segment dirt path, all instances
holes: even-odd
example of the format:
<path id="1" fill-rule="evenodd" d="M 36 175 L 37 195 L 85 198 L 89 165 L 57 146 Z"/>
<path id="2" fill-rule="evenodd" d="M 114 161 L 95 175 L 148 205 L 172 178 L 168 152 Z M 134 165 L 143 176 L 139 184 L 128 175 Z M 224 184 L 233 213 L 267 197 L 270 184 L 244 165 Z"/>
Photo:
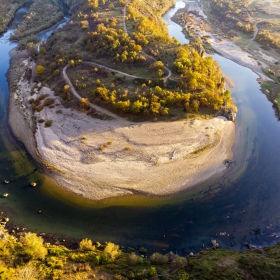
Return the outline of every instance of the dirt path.
<path id="1" fill-rule="evenodd" d="M 254 37 L 249 40 L 254 41 L 259 31 L 258 26 L 257 25 L 262 22 L 264 21 L 260 21 L 256 23 L 254 27 L 255 27 L 255 31 L 253 36 Z"/>
<path id="2" fill-rule="evenodd" d="M 62 73 L 64 81 L 69 85 L 71 93 L 75 96 L 74 97 L 80 101 L 82 100 L 82 97 L 78 94 L 70 80 L 66 72 L 68 65 L 63 68 L 63 72 Z M 96 110 L 101 113 L 109 116 L 116 120 L 123 122 L 125 121 L 124 119 L 109 111 L 105 109 L 91 103 L 90 102 L 90 107 Z"/>

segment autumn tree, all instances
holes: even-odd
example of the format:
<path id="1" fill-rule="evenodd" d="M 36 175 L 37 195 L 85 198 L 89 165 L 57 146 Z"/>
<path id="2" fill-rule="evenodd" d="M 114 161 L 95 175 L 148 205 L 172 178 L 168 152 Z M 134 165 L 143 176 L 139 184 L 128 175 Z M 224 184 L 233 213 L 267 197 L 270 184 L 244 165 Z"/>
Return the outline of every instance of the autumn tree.
<path id="1" fill-rule="evenodd" d="M 44 73 L 45 69 L 42 65 L 37 65 L 35 69 L 35 74 L 38 76 L 40 76 Z"/>

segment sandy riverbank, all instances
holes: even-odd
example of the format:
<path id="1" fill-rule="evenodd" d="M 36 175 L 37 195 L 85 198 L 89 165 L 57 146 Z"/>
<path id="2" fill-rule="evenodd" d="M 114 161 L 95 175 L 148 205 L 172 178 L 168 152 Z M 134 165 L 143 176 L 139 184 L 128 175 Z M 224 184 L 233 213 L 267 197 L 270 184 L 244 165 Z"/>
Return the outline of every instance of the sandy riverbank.
<path id="1" fill-rule="evenodd" d="M 117 120 L 103 121 L 86 115 L 85 112 L 64 108 L 50 89 L 44 87 L 33 95 L 34 100 L 38 94 L 44 93 L 55 100 L 54 106 L 45 108 L 40 112 L 33 113 L 28 101 L 31 97 L 30 93 L 32 86 L 24 77 L 27 68 L 32 68 L 32 62 L 26 60 L 18 64 L 14 64 L 18 57 L 14 58 L 10 73 L 10 81 L 15 80 L 18 86 L 11 86 L 10 111 L 9 122 L 15 134 L 26 146 L 29 152 L 39 161 L 39 157 L 36 153 L 36 145 L 39 153 L 45 161 L 56 168 L 60 172 L 52 172 L 52 176 L 60 185 L 77 194 L 93 199 L 101 199 L 109 197 L 139 193 L 155 195 L 164 195 L 176 192 L 192 186 L 219 172 L 226 170 L 225 161 L 231 157 L 231 148 L 234 137 L 234 124 L 221 117 L 208 120 L 185 120 L 173 122 L 132 123 L 125 120 Z M 50 127 L 45 127 L 45 123 L 38 123 L 39 119 L 54 121 Z M 104 149 L 100 151 L 100 145 L 104 145 Z M 36 131 L 34 139 L 32 131 Z M 12 56 L 17 55 L 13 51 Z"/>
<path id="2" fill-rule="evenodd" d="M 36 153 L 36 142 L 34 136 L 34 131 L 35 127 L 32 119 L 33 115 L 26 105 L 23 99 L 22 93 L 26 91 L 27 93 L 29 90 L 31 85 L 27 83 L 22 83 L 22 85 L 18 86 L 18 82 L 23 79 L 25 68 L 27 64 L 28 53 L 25 51 L 18 51 L 14 48 L 10 53 L 11 59 L 10 64 L 10 68 L 7 74 L 8 79 L 9 83 L 10 96 L 9 103 L 9 124 L 14 134 L 20 141 L 24 143 L 27 150 L 34 158 L 38 160 Z"/>

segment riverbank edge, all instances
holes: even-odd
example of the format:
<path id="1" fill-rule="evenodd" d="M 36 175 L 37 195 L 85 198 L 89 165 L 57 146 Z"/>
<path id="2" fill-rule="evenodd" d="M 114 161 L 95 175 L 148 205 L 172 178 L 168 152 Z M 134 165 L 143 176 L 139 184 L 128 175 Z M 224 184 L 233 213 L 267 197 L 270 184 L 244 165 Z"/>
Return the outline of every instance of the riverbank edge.
<path id="1" fill-rule="evenodd" d="M 167 190 L 161 191 L 162 187 L 158 188 L 159 192 L 149 193 L 149 195 L 157 196 L 169 195 L 194 186 L 225 170 L 225 166 L 223 166 L 223 160 L 232 158 L 231 149 L 234 137 L 234 125 L 229 122 L 222 128 L 221 135 L 219 138 L 219 142 L 212 147 L 208 147 L 203 151 L 204 147 L 198 147 L 203 149 L 199 152 L 199 156 L 202 160 L 201 169 L 191 171 L 191 178 L 188 179 L 188 183 L 183 186 L 182 181 L 179 187 L 173 187 L 171 191 Z M 34 121 L 32 125 L 26 121 L 18 105 L 15 101 L 13 95 L 13 89 L 12 87 L 15 73 L 14 66 L 28 57 L 27 52 L 20 52 L 14 49 L 10 52 L 11 58 L 11 66 L 8 74 L 8 78 L 10 90 L 9 115 L 9 124 L 14 134 L 25 146 L 30 155 L 38 162 L 42 164 L 42 158 L 39 156 L 38 151 L 42 155 L 41 151 L 41 144 L 37 151 L 38 143 L 35 138 L 36 125 L 35 125 Z M 118 196 L 125 196 L 134 194 L 138 190 L 132 191 L 134 190 L 123 189 L 124 191 L 120 193 L 118 189 L 117 195 L 113 189 L 106 195 L 100 193 L 96 196 L 92 195 L 87 195 L 87 189 L 82 192 L 83 196 L 92 200 L 101 200 Z M 51 174 L 47 174 L 57 183 L 62 187 L 69 191 L 77 194 L 75 185 L 70 186 L 61 180 L 63 176 L 54 172 Z M 215 151 L 220 150 L 220 147 L 223 147 L 219 156 L 220 162 L 214 159 L 209 160 L 205 154 L 210 155 Z M 199 162 L 196 157 L 192 159 L 197 165 Z M 169 165 L 172 171 L 172 164 Z M 162 185 L 164 181 L 158 183 Z M 89 177 L 87 182 L 90 183 Z M 205 120 L 205 124 L 209 123 Z M 55 165 L 59 167 L 59 163 Z M 70 179 L 75 179 L 75 176 Z M 45 158 L 43 155 L 43 161 Z"/>
<path id="2" fill-rule="evenodd" d="M 240 58 L 234 55 L 234 54 L 230 55 L 226 52 L 225 52 L 223 47 L 215 46 L 214 46 L 210 43 L 211 47 L 215 53 L 240 65 L 247 68 L 251 69 L 255 74 L 259 76 L 257 80 L 260 84 L 265 81 L 272 82 L 274 81 L 263 73 L 263 72 L 261 68 L 250 64 L 245 62 Z M 186 4 L 184 8 L 182 8 L 178 9 L 174 16 L 173 16 L 171 20 L 183 28 L 182 32 L 185 36 L 186 39 L 190 39 L 187 33 L 184 29 L 182 25 L 180 23 L 177 18 L 178 14 L 188 12 L 191 10 L 188 6 L 189 1 L 182 1 Z M 249 56 L 253 57 L 254 60 L 257 61 L 255 57 L 252 55 L 243 50 L 242 51 L 243 53 Z M 203 12 L 204 14 L 203 5 L 199 6 L 198 5 L 199 11 Z M 231 43 L 235 45 L 237 50 L 239 48 L 233 41 L 229 40 Z"/>
<path id="3" fill-rule="evenodd" d="M 7 32 L 8 29 L 12 21 L 14 20 L 16 12 L 20 9 L 27 3 L 31 0 L 26 0 L 24 3 L 15 9 L 13 16 L 12 16 L 4 29 L 5 30 L 0 31 L 0 36 L 1 36 L 6 32 Z"/>
<path id="4" fill-rule="evenodd" d="M 27 150 L 30 155 L 38 162 L 40 162 L 36 153 L 37 144 L 35 140 L 34 133 L 35 125 L 34 127 L 30 127 L 25 120 L 21 110 L 16 106 L 15 101 L 12 95 L 13 91 L 13 83 L 15 78 L 16 73 L 12 69 L 18 64 L 29 57 L 28 51 L 19 51 L 15 48 L 9 52 L 10 58 L 10 67 L 6 75 L 7 77 L 9 88 L 9 106 L 8 119 L 8 123 L 15 137 L 23 143 Z"/>

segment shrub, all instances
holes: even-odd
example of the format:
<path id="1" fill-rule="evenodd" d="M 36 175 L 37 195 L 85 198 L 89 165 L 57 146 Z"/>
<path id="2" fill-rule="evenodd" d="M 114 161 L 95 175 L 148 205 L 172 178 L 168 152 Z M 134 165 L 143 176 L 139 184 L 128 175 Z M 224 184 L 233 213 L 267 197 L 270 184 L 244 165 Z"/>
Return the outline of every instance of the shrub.
<path id="1" fill-rule="evenodd" d="M 86 238 L 87 239 L 82 239 L 79 245 L 80 249 L 80 250 L 85 251 L 93 251 L 95 250 L 95 246 L 92 243 L 92 241 Z"/>
<path id="2" fill-rule="evenodd" d="M 43 100 L 46 96 L 46 95 L 41 93 L 37 98 L 37 100 Z"/>
<path id="3" fill-rule="evenodd" d="M 32 99 L 31 97 L 28 101 L 29 104 L 32 104 L 34 101 L 33 97 Z"/>
<path id="4" fill-rule="evenodd" d="M 168 257 L 159 253 L 154 253 L 150 258 L 152 264 L 166 264 L 168 261 Z"/>
<path id="5" fill-rule="evenodd" d="M 138 261 L 138 256 L 133 252 L 128 255 L 128 259 L 131 264 L 136 264 Z"/>
<path id="6" fill-rule="evenodd" d="M 99 148 L 99 150 L 103 151 L 104 150 L 104 146 L 102 145 L 100 145 Z"/>
<path id="7" fill-rule="evenodd" d="M 81 253 L 75 252 L 70 254 L 69 259 L 73 261 L 73 262 L 80 263 L 93 262 L 97 264 L 99 263 L 99 257 L 95 252 L 89 251 L 91 252 Z"/>
<path id="8" fill-rule="evenodd" d="M 68 251 L 69 250 L 65 247 L 60 245 L 58 246 L 53 246 L 48 248 L 48 253 L 51 255 L 58 256 L 62 255 Z"/>
<path id="9" fill-rule="evenodd" d="M 124 150 L 128 151 L 132 149 L 128 146 L 124 148 L 126 149 Z"/>
<path id="10" fill-rule="evenodd" d="M 52 268 L 55 269 L 62 269 L 64 266 L 64 261 L 61 259 L 54 257 L 49 257 L 47 260 L 46 264 L 47 266 Z"/>
<path id="11" fill-rule="evenodd" d="M 46 100 L 45 98 L 43 105 L 46 106 L 50 106 L 54 104 L 55 102 L 56 101 L 52 98 L 47 98 Z"/>
<path id="12" fill-rule="evenodd" d="M 53 120 L 47 120 L 45 123 L 45 127 L 51 127 L 52 126 Z"/>
<path id="13" fill-rule="evenodd" d="M 61 72 L 57 69 L 53 72 L 53 76 L 58 76 L 60 73 Z"/>
<path id="14" fill-rule="evenodd" d="M 36 111 L 39 112 L 43 109 L 43 105 L 40 105 L 36 107 Z"/>
<path id="15" fill-rule="evenodd" d="M 109 257 L 113 260 L 114 260 L 119 256 L 121 255 L 121 250 L 120 250 L 118 245 L 114 244 L 115 243 L 108 242 L 105 248 L 104 249 L 104 255 Z"/>
<path id="16" fill-rule="evenodd" d="M 40 76 L 41 75 L 44 73 L 45 69 L 42 65 L 38 65 L 35 70 L 35 74 Z"/>
<path id="17" fill-rule="evenodd" d="M 81 98 L 80 103 L 80 107 L 84 109 L 88 109 L 90 105 L 89 99 L 87 98 Z"/>
<path id="18" fill-rule="evenodd" d="M 110 145 L 112 144 L 112 141 L 108 141 L 107 144 Z"/>
<path id="19" fill-rule="evenodd" d="M 22 245 L 22 249 L 24 253 L 28 255 L 31 259 L 35 258 L 44 259 L 47 254 L 47 250 L 43 245 L 43 239 L 42 237 L 38 237 L 35 233 L 30 233 L 30 232 L 25 235 L 20 237 L 20 242 Z"/>

